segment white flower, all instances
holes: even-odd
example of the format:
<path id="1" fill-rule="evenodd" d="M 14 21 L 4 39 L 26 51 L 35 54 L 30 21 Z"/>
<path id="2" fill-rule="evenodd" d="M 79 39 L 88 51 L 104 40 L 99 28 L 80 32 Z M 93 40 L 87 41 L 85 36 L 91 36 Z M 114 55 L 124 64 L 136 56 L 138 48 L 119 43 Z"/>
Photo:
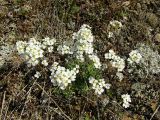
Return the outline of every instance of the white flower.
<path id="1" fill-rule="evenodd" d="M 51 47 L 48 47 L 48 52 L 51 52 L 49 53 L 53 52 L 53 46 L 49 46 Z"/>
<path id="2" fill-rule="evenodd" d="M 77 53 L 76 58 L 82 62 L 84 62 L 84 58 L 83 54 L 78 54 Z"/>
<path id="3" fill-rule="evenodd" d="M 40 45 L 40 43 L 38 41 L 37 42 L 35 38 L 30 38 L 28 42 L 29 45 Z"/>
<path id="4" fill-rule="evenodd" d="M 122 106 L 125 108 L 128 108 L 130 106 L 129 102 L 124 102 Z"/>
<path id="5" fill-rule="evenodd" d="M 43 60 L 41 63 L 45 66 L 48 66 L 48 64 L 47 60 Z"/>
<path id="6" fill-rule="evenodd" d="M 55 85 L 60 87 L 60 89 L 64 90 L 73 80 L 74 82 L 76 78 L 76 74 L 79 72 L 78 68 L 79 70 L 79 66 L 77 66 L 72 70 L 66 69 L 65 67 L 59 66 L 57 62 L 55 62 L 52 66 L 50 70 L 51 72 L 51 77 L 50 75 L 51 82 Z"/>
<path id="7" fill-rule="evenodd" d="M 24 54 L 23 53 L 23 57 L 25 60 L 29 60 L 30 57 L 28 56 L 30 55 Z"/>
<path id="8" fill-rule="evenodd" d="M 105 54 L 105 59 L 114 59 L 116 56 L 115 52 L 111 49 L 108 51 L 110 52 Z"/>
<path id="9" fill-rule="evenodd" d="M 36 72 L 36 75 L 35 73 L 34 77 L 39 78 L 41 76 L 40 72 Z"/>
<path id="10" fill-rule="evenodd" d="M 48 46 L 53 46 L 56 41 L 56 39 L 52 38 L 54 39 L 51 39 L 48 37 L 45 38 L 41 41 L 43 41 L 43 45 L 47 47 Z"/>
<path id="11" fill-rule="evenodd" d="M 112 20 L 114 21 L 110 21 L 110 25 L 115 28 L 119 28 L 118 29 L 122 27 L 122 23 L 116 20 Z"/>
<path id="12" fill-rule="evenodd" d="M 108 38 L 114 37 L 113 36 L 113 32 L 108 32 Z"/>
<path id="13" fill-rule="evenodd" d="M 88 54 L 92 54 L 93 52 L 93 47 L 92 43 L 84 40 L 80 40 L 75 43 L 75 48 L 74 49 L 76 52 L 76 54 L 81 54 L 85 53 Z"/>
<path id="14" fill-rule="evenodd" d="M 96 90 L 95 91 L 95 94 L 100 95 L 104 92 L 104 88 L 109 89 L 110 89 L 111 84 L 110 86 L 110 84 L 106 84 L 104 80 L 105 79 L 101 79 L 97 80 L 95 78 L 91 77 L 89 79 L 89 83 L 92 84 L 92 89 Z"/>
<path id="15" fill-rule="evenodd" d="M 103 86 L 107 89 L 110 89 L 111 85 L 112 84 L 107 84 L 109 83 L 105 84 L 105 86 Z"/>
<path id="16" fill-rule="evenodd" d="M 118 73 L 119 72 L 123 71 L 123 70 L 125 67 L 125 61 L 119 57 L 118 58 L 113 60 L 114 61 L 111 61 L 112 66 L 116 68 L 117 68 Z"/>
<path id="17" fill-rule="evenodd" d="M 72 53 L 69 47 L 70 46 L 63 45 L 59 45 L 57 49 L 58 52 L 63 55 L 66 54 L 73 54 L 73 51 Z"/>
<path id="18" fill-rule="evenodd" d="M 17 43 L 16 41 L 16 47 L 19 54 L 24 54 L 26 45 L 27 45 L 27 43 L 22 41 L 18 41 Z"/>
<path id="19" fill-rule="evenodd" d="M 32 58 L 38 59 L 39 58 L 43 57 L 43 53 L 44 51 L 39 47 L 41 46 L 36 45 L 32 44 L 34 45 L 29 44 L 26 48 L 26 51 L 25 52 Z"/>
<path id="20" fill-rule="evenodd" d="M 43 56 L 44 51 L 43 51 L 41 43 L 35 40 L 37 39 L 34 38 L 29 38 L 31 39 L 27 42 L 18 41 L 16 44 L 17 49 L 20 55 L 21 53 L 23 57 L 24 55 L 24 57 L 28 64 L 28 66 L 36 66 L 39 62 L 39 58 L 42 58 Z"/>
<path id="21" fill-rule="evenodd" d="M 50 70 L 51 71 L 54 73 L 54 71 L 56 71 L 59 63 L 55 62 L 54 62 L 51 67 Z"/>
<path id="22" fill-rule="evenodd" d="M 83 24 L 80 29 L 77 33 L 78 34 L 73 34 L 74 37 L 72 38 L 79 39 L 86 40 L 90 42 L 93 42 L 93 36 L 91 31 L 91 27 L 87 26 L 89 25 Z"/>
<path id="23" fill-rule="evenodd" d="M 83 53 L 84 55 L 84 53 L 88 55 L 93 54 L 93 49 L 94 51 L 93 46 L 93 38 L 94 38 L 91 31 L 91 27 L 87 26 L 89 25 L 83 24 L 85 25 L 82 25 L 79 31 L 75 33 L 73 33 L 73 38 L 75 41 L 75 43 L 72 49 L 74 54 L 76 57 L 78 59 L 82 61 L 84 61 Z"/>
<path id="24" fill-rule="evenodd" d="M 114 37 L 114 33 L 119 33 L 119 32 L 123 26 L 122 23 L 116 20 L 111 20 L 113 21 L 110 21 L 108 28 L 108 38 Z"/>
<path id="25" fill-rule="evenodd" d="M 115 54 L 115 52 L 111 49 L 110 48 L 109 52 L 113 57 Z"/>
<path id="26" fill-rule="evenodd" d="M 132 50 L 129 54 L 128 62 L 131 64 L 135 62 L 136 63 L 138 64 L 140 61 L 142 57 L 140 53 L 136 50 Z"/>
<path id="27" fill-rule="evenodd" d="M 80 69 L 79 65 L 76 65 L 75 69 L 74 67 L 73 70 L 74 71 L 77 73 L 79 73 L 79 67 Z"/>
<path id="28" fill-rule="evenodd" d="M 121 81 L 122 81 L 124 77 L 122 73 L 121 72 L 117 72 L 116 75 L 119 79 Z"/>
<path id="29" fill-rule="evenodd" d="M 55 38 L 51 39 L 48 37 L 47 37 L 43 39 L 42 40 L 41 48 L 44 49 L 48 48 L 48 52 L 52 52 L 53 50 L 53 46 L 56 42 L 56 39 Z"/>
<path id="30" fill-rule="evenodd" d="M 49 45 L 52 46 L 56 43 L 56 39 L 55 38 L 51 38 L 53 39 L 50 39 L 50 41 Z"/>
<path id="31" fill-rule="evenodd" d="M 93 61 L 95 68 L 96 68 L 100 69 L 101 67 L 101 66 L 100 60 L 97 55 L 93 54 L 88 56 L 90 57 L 89 58 Z"/>
<path id="32" fill-rule="evenodd" d="M 111 59 L 112 57 L 110 53 L 105 53 L 105 59 Z"/>
<path id="33" fill-rule="evenodd" d="M 31 66 L 36 66 L 39 62 L 37 59 L 33 58 L 32 58 L 28 60 L 28 65 L 30 66 L 33 65 Z"/>
<path id="34" fill-rule="evenodd" d="M 125 94 L 121 95 L 121 96 L 123 100 L 123 107 L 128 108 L 130 105 L 131 100 L 130 95 L 126 94 Z"/>
<path id="35" fill-rule="evenodd" d="M 105 54 L 105 59 L 107 59 L 111 60 L 111 63 L 113 67 L 117 68 L 118 72 L 124 71 L 123 70 L 125 67 L 125 63 L 124 59 L 123 59 L 116 55 L 114 51 L 113 50 L 109 50 L 109 51 L 110 52 Z"/>

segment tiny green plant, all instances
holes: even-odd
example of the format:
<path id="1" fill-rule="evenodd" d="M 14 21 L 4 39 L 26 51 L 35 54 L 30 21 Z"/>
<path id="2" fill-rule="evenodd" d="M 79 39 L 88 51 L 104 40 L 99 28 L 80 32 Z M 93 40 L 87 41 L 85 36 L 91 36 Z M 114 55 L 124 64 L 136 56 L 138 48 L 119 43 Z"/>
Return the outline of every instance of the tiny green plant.
<path id="1" fill-rule="evenodd" d="M 78 63 L 79 67 L 79 73 L 77 74 L 77 78 L 75 82 L 74 84 L 73 82 L 74 89 L 75 87 L 78 91 L 87 92 L 89 89 L 89 77 L 91 76 L 97 79 L 103 78 L 102 77 L 102 71 L 96 68 L 95 67 L 93 61 L 92 61 L 88 59 L 84 62 L 81 62 L 77 59 L 71 59 L 73 60 L 69 60 L 66 64 L 66 67 L 70 69 L 73 69 Z"/>

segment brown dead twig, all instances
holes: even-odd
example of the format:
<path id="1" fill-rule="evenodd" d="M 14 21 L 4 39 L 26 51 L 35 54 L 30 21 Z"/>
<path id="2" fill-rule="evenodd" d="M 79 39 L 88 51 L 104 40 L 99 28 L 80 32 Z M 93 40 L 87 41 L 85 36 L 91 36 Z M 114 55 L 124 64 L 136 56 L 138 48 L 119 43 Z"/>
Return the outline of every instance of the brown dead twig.
<path id="1" fill-rule="evenodd" d="M 158 111 L 160 107 L 160 105 L 159 105 L 154 112 L 151 117 L 150 120 L 152 120 L 154 116 Z"/>
<path id="2" fill-rule="evenodd" d="M 1 110 L 0 119 L 2 119 L 3 114 L 3 110 L 5 103 L 5 102 L 6 90 L 3 95 L 2 105 L 1 106 Z"/>

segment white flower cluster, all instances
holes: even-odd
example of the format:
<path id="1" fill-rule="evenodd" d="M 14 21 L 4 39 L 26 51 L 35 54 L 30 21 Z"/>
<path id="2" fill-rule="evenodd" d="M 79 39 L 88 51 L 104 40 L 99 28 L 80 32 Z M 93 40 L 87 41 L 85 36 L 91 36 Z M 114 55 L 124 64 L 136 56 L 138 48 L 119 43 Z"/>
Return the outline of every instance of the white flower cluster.
<path id="1" fill-rule="evenodd" d="M 122 28 L 122 23 L 116 20 L 112 20 L 114 21 L 110 21 L 109 26 L 108 38 L 110 38 L 114 36 L 113 32 L 114 33 L 115 32 L 119 32 L 120 28 Z"/>
<path id="2" fill-rule="evenodd" d="M 105 54 L 105 59 L 107 59 L 111 60 L 111 63 L 113 67 L 117 68 L 118 72 L 124 71 L 123 70 L 125 67 L 125 63 L 124 59 L 123 59 L 116 55 L 114 51 L 113 50 L 109 50 L 109 51 L 110 52 Z"/>
<path id="3" fill-rule="evenodd" d="M 37 41 L 33 38 L 31 38 L 28 43 L 22 41 L 18 41 L 16 44 L 17 49 L 19 53 L 19 54 L 23 54 L 25 57 L 27 61 L 28 59 L 28 64 L 35 66 L 36 65 L 39 63 L 39 58 L 42 58 L 43 56 L 44 50 L 42 48 L 41 43 Z"/>
<path id="4" fill-rule="evenodd" d="M 91 77 L 89 79 L 89 83 L 92 84 L 92 89 L 96 90 L 95 91 L 95 94 L 100 95 L 104 92 L 104 88 L 109 89 L 110 89 L 110 87 L 111 85 L 107 83 L 107 85 L 104 80 L 105 79 L 101 79 L 97 80 L 95 78 Z"/>
<path id="5" fill-rule="evenodd" d="M 60 89 L 64 90 L 68 85 L 70 83 L 73 81 L 75 81 L 76 77 L 76 75 L 79 71 L 79 67 L 78 65 L 72 70 L 66 69 L 65 67 L 59 66 L 57 62 L 54 62 L 50 70 L 51 72 L 51 77 L 50 75 L 51 82 L 55 85 L 60 87 Z"/>
<path id="6" fill-rule="evenodd" d="M 102 65 L 101 66 L 100 60 L 97 55 L 93 54 L 89 55 L 89 58 L 93 61 L 95 68 L 96 68 L 100 69 Z"/>
<path id="7" fill-rule="evenodd" d="M 59 45 L 57 49 L 58 52 L 63 55 L 66 54 L 73 54 L 73 53 L 69 47 L 70 46 L 63 45 Z"/>
<path id="8" fill-rule="evenodd" d="M 73 34 L 73 39 L 76 40 L 74 47 L 74 52 L 76 56 L 76 58 L 82 61 L 84 61 L 84 57 L 83 54 L 85 53 L 94 63 L 95 68 L 101 68 L 101 65 L 100 60 L 97 55 L 92 52 L 94 51 L 93 44 L 93 40 L 94 38 L 91 31 L 91 27 L 87 26 L 89 25 L 83 24 L 78 32 Z"/>
<path id="9" fill-rule="evenodd" d="M 121 95 L 121 96 L 123 100 L 123 107 L 128 108 L 130 105 L 131 99 L 130 95 L 126 94 L 125 94 Z"/>
<path id="10" fill-rule="evenodd" d="M 51 39 L 49 37 L 45 37 L 47 38 L 42 39 L 42 48 L 44 49 L 48 48 L 48 52 L 51 52 L 49 53 L 53 52 L 53 45 L 55 44 L 56 40 L 55 38 Z"/>
<path id="11" fill-rule="evenodd" d="M 85 24 L 81 26 L 80 30 L 76 33 L 73 34 L 73 39 L 76 40 L 74 47 L 74 50 L 76 54 L 77 59 L 81 59 L 79 60 L 84 61 L 83 53 L 90 54 L 94 53 L 93 52 L 93 44 L 92 46 L 93 42 L 93 36 L 91 30 L 91 28 L 87 25 Z"/>
<path id="12" fill-rule="evenodd" d="M 119 81 L 122 81 L 124 77 L 124 76 L 121 72 L 117 72 L 116 75 L 119 79 Z"/>
<path id="13" fill-rule="evenodd" d="M 113 27 L 118 29 L 122 27 L 122 23 L 116 20 L 113 20 L 112 22 L 111 20 L 109 24 Z"/>
<path id="14" fill-rule="evenodd" d="M 35 75 L 34 76 L 34 77 L 39 78 L 41 76 L 40 72 L 37 71 Z"/>
<path id="15" fill-rule="evenodd" d="M 48 66 L 48 63 L 46 59 L 42 60 L 41 64 L 45 65 L 43 66 Z"/>
<path id="16" fill-rule="evenodd" d="M 29 38 L 31 39 L 27 42 L 20 41 L 16 42 L 16 46 L 18 53 L 23 55 L 25 59 L 26 59 L 29 66 L 36 66 L 39 62 L 41 57 L 42 58 L 44 57 L 43 53 L 44 55 L 44 51 L 47 47 L 48 48 L 48 52 L 52 52 L 53 50 L 53 46 L 56 41 L 55 39 L 51 39 L 47 37 L 44 39 L 42 39 L 42 43 L 38 41 L 34 38 Z M 48 64 L 46 60 L 43 60 L 42 63 L 45 66 L 49 65 Z"/>
<path id="17" fill-rule="evenodd" d="M 135 63 L 137 63 L 137 65 L 140 61 L 142 57 L 140 53 L 136 50 L 132 50 L 129 54 L 129 58 L 127 59 L 130 64 Z"/>
<path id="18" fill-rule="evenodd" d="M 16 42 L 16 47 L 19 54 L 24 54 L 25 53 L 25 49 L 27 45 L 28 44 L 24 41 L 20 41 Z"/>
<path id="19" fill-rule="evenodd" d="M 110 32 L 109 30 L 108 34 L 108 38 L 112 38 L 114 36 L 113 32 Z"/>

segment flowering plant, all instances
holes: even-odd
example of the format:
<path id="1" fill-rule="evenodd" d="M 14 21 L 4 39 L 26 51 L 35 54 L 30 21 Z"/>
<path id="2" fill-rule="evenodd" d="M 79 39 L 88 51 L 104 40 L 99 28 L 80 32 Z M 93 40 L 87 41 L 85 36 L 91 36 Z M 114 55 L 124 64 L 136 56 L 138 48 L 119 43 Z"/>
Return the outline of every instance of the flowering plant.
<path id="1" fill-rule="evenodd" d="M 94 50 L 93 43 L 94 38 L 91 31 L 91 27 L 85 24 L 81 26 L 80 30 L 74 33 L 72 37 L 73 45 L 71 46 L 65 44 L 61 44 L 57 46 L 56 45 L 56 40 L 55 38 L 51 39 L 47 37 L 41 40 L 36 40 L 35 38 L 31 38 L 28 42 L 22 41 L 17 41 L 16 46 L 18 53 L 24 57 L 26 61 L 29 66 L 35 66 L 41 63 L 50 73 L 49 77 L 53 86 L 57 86 L 62 90 L 67 90 L 68 86 L 71 86 L 75 88 L 73 89 L 69 89 L 73 92 L 72 90 L 84 91 L 85 90 L 91 86 L 91 89 L 93 89 L 95 94 L 99 95 L 103 94 L 106 89 L 110 89 L 111 85 L 112 84 L 106 83 L 106 81 L 103 77 L 103 64 L 102 64 L 97 52 L 94 52 L 97 50 Z M 127 64 L 126 65 L 126 60 L 115 53 L 111 48 L 109 52 L 104 55 L 104 58 L 110 62 L 112 66 L 116 68 L 117 70 L 116 76 L 118 77 L 120 81 L 122 81 L 124 77 L 123 72 Z M 130 64 L 139 64 L 142 58 L 141 54 L 136 50 L 132 50 L 129 54 L 129 58 L 127 60 Z M 130 95 L 126 94 L 125 94 L 121 96 L 123 100 L 123 107 L 127 108 L 130 104 L 131 100 Z M 62 57 L 63 55 L 63 60 L 61 61 L 50 61 L 50 56 L 44 56 L 47 54 L 52 55 L 50 54 L 55 53 Z M 121 23 L 117 21 L 113 21 L 109 23 L 114 29 L 118 29 L 122 27 Z M 42 75 L 42 73 L 37 71 L 34 75 L 34 79 L 35 78 L 39 79 Z"/>

